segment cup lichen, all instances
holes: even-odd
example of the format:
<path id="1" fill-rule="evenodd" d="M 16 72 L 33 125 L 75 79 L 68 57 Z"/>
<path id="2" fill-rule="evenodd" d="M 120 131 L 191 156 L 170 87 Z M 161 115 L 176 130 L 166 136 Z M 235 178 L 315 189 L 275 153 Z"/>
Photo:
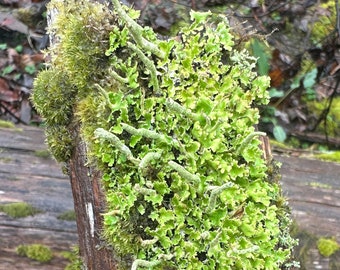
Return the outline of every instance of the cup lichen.
<path id="1" fill-rule="evenodd" d="M 264 135 L 254 130 L 259 118 L 257 106 L 268 102 L 267 88 L 270 78 L 257 75 L 254 71 L 256 60 L 246 52 L 234 48 L 234 39 L 226 17 L 210 13 L 192 12 L 190 25 L 182 29 L 177 38 L 162 40 L 149 28 L 137 25 L 138 12 L 120 5 L 117 0 L 113 0 L 114 11 L 98 3 L 70 1 L 51 1 L 50 8 L 57 8 L 59 12 L 51 30 L 58 40 L 49 51 L 51 58 L 50 68 L 39 75 L 35 83 L 33 100 L 40 113 L 46 118 L 48 142 L 58 160 L 67 162 L 71 158 L 74 139 L 68 130 L 76 123 L 80 123 L 82 136 L 87 145 L 89 160 L 102 171 L 108 209 L 104 216 L 105 229 L 103 235 L 122 260 L 118 262 L 118 269 L 149 267 L 153 269 L 278 269 L 288 263 L 295 241 L 289 234 L 290 217 L 278 183 L 268 179 L 268 165 L 262 156 L 258 137 Z M 57 98 L 51 102 L 50 95 Z"/>

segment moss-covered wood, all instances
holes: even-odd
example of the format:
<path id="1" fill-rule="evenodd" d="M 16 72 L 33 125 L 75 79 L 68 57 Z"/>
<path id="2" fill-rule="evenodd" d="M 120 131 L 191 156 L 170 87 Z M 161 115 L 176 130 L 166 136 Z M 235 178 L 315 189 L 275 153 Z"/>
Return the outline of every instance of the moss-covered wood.
<path id="1" fill-rule="evenodd" d="M 270 83 L 267 77 L 257 75 L 254 70 L 256 60 L 243 51 L 237 51 L 226 17 L 206 13 L 191 12 L 191 24 L 181 30 L 176 38 L 161 41 L 151 29 L 137 25 L 138 12 L 124 7 L 114 0 L 112 12 L 107 6 L 85 2 L 52 1 L 49 8 L 56 8 L 60 13 L 51 29 L 58 41 L 50 50 L 51 64 L 48 70 L 41 72 L 36 81 L 33 99 L 37 109 L 46 119 L 48 142 L 57 160 L 65 162 L 70 173 L 76 205 L 78 228 L 81 239 L 80 254 L 86 257 L 85 264 L 91 269 L 97 268 L 101 255 L 106 261 L 111 248 L 119 269 L 151 268 L 156 269 L 278 269 L 290 266 L 290 256 L 294 241 L 289 234 L 290 220 L 280 186 L 268 172 L 268 165 L 262 157 L 258 137 L 265 135 L 253 129 L 259 118 L 257 106 L 267 102 L 266 89 Z M 116 263 L 110 258 L 100 269 L 108 269 Z"/>

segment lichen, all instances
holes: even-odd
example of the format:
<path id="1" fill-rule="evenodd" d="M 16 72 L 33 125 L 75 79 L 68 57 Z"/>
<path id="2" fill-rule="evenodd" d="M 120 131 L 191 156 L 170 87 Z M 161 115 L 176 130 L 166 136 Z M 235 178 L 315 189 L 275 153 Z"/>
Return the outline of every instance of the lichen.
<path id="1" fill-rule="evenodd" d="M 288 262 L 295 242 L 289 235 L 290 219 L 287 206 L 276 178 L 267 175 L 268 165 L 262 156 L 258 137 L 265 135 L 254 130 L 259 118 L 257 106 L 268 103 L 267 89 L 270 78 L 255 74 L 256 60 L 245 51 L 234 49 L 234 39 L 225 16 L 196 12 L 191 13 L 191 24 L 183 28 L 176 39 L 160 40 L 151 28 L 137 25 L 138 12 L 120 5 L 118 1 L 113 1 L 114 10 L 110 11 L 107 6 L 85 1 L 78 2 L 69 0 L 62 5 L 53 0 L 49 6 L 58 8 L 59 13 L 52 29 L 59 41 L 50 49 L 51 61 L 49 69 L 39 75 L 35 83 L 33 100 L 40 113 L 46 118 L 48 141 L 54 155 L 61 161 L 68 161 L 72 155 L 74 139 L 69 131 L 73 125 L 81 124 L 81 138 L 87 143 L 89 163 L 102 171 L 108 210 L 103 214 L 105 227 L 103 236 L 121 260 L 117 258 L 119 269 L 150 267 L 154 269 L 224 269 L 228 267 L 235 269 L 276 269 Z"/>
<path id="2" fill-rule="evenodd" d="M 50 248 L 44 245 L 38 244 L 34 244 L 30 245 L 21 245 L 17 247 L 16 251 L 18 255 L 30 258 L 30 259 L 38 261 L 42 263 L 46 263 L 50 261 L 53 258 L 53 254 Z"/>

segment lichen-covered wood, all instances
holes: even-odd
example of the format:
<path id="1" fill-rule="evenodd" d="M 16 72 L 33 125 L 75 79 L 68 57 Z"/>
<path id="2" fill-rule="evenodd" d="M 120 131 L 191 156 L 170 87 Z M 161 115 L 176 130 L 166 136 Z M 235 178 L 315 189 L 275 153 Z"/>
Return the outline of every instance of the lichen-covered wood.
<path id="1" fill-rule="evenodd" d="M 176 38 L 161 40 L 151 29 L 137 24 L 138 12 L 120 5 L 117 0 L 113 1 L 113 11 L 104 5 L 84 1 L 52 1 L 50 6 L 59 10 L 57 18 L 51 29 L 58 41 L 50 50 L 51 64 L 48 70 L 41 72 L 36 81 L 33 100 L 37 109 L 46 119 L 48 142 L 57 160 L 65 162 L 70 173 L 76 205 L 77 217 L 81 240 L 80 252 L 86 254 L 85 265 L 95 270 L 90 258 L 98 262 L 101 255 L 106 260 L 112 247 L 112 259 L 96 269 L 112 269 L 116 259 L 118 269 L 137 269 L 145 267 L 156 269 L 277 269 L 291 266 L 290 255 L 295 242 L 289 235 L 290 220 L 287 206 L 279 185 L 270 174 L 267 162 L 262 156 L 258 137 L 265 135 L 254 130 L 259 118 L 257 106 L 268 102 L 266 90 L 270 80 L 253 72 L 257 60 L 237 48 L 226 18 L 212 13 L 191 12 L 191 24 L 183 28 Z M 102 215 L 104 224 L 102 231 Z"/>

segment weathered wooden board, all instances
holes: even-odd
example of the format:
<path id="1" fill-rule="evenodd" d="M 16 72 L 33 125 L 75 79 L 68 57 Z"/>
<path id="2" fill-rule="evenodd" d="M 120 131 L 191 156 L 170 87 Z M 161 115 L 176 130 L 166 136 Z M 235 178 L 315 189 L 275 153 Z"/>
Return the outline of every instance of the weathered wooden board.
<path id="1" fill-rule="evenodd" d="M 60 252 L 69 251 L 77 244 L 76 221 L 64 221 L 57 218 L 60 214 L 73 209 L 73 203 L 72 194 L 68 177 L 62 174 L 60 167 L 52 158 L 44 158 L 36 156 L 36 151 L 45 150 L 46 146 L 44 142 L 45 138 L 42 129 L 31 127 L 22 127 L 22 129 L 0 129 L 0 204 L 15 202 L 26 202 L 43 212 L 36 215 L 18 219 L 8 217 L 4 213 L 0 213 L 0 269 L 23 269 L 27 270 L 40 269 L 50 269 L 55 270 L 64 269 L 67 263 Z M 19 257 L 16 253 L 17 246 L 37 243 L 49 246 L 54 254 L 54 258 L 49 264 L 40 264 L 24 257 Z"/>
<path id="2" fill-rule="evenodd" d="M 21 201 L 27 202 L 44 212 L 34 216 L 18 219 L 13 219 L 0 212 L 0 269 L 24 269 L 28 270 L 43 269 L 59 270 L 64 268 L 67 262 L 60 254 L 61 251 L 70 251 L 72 246 L 77 244 L 76 223 L 71 221 L 64 221 L 57 219 L 58 215 L 73 208 L 73 200 L 68 178 L 61 173 L 60 166 L 51 158 L 43 158 L 35 156 L 35 151 L 45 149 L 44 136 L 42 129 L 31 127 L 19 127 L 23 130 L 0 129 L 0 204 Z M 296 157 L 276 156 L 274 157 L 282 163 L 282 183 L 284 195 L 288 197 L 289 203 L 292 209 L 292 214 L 299 228 L 311 234 L 316 238 L 321 237 L 334 237 L 340 244 L 340 164 Z M 40 264 L 26 258 L 20 257 L 14 251 L 19 244 L 41 243 L 50 246 L 56 257 L 48 264 Z M 331 259 L 320 256 L 315 246 L 311 246 L 308 250 L 304 263 L 307 270 L 320 269 L 330 269 Z"/>
<path id="3" fill-rule="evenodd" d="M 289 203 L 292 209 L 293 215 L 302 229 L 305 229 L 314 234 L 322 236 L 336 237 L 340 244 L 340 164 L 329 162 L 322 162 L 319 160 L 308 159 L 293 157 L 276 156 L 275 158 L 282 163 L 281 171 L 282 175 L 282 182 L 284 193 L 289 199 Z"/>

